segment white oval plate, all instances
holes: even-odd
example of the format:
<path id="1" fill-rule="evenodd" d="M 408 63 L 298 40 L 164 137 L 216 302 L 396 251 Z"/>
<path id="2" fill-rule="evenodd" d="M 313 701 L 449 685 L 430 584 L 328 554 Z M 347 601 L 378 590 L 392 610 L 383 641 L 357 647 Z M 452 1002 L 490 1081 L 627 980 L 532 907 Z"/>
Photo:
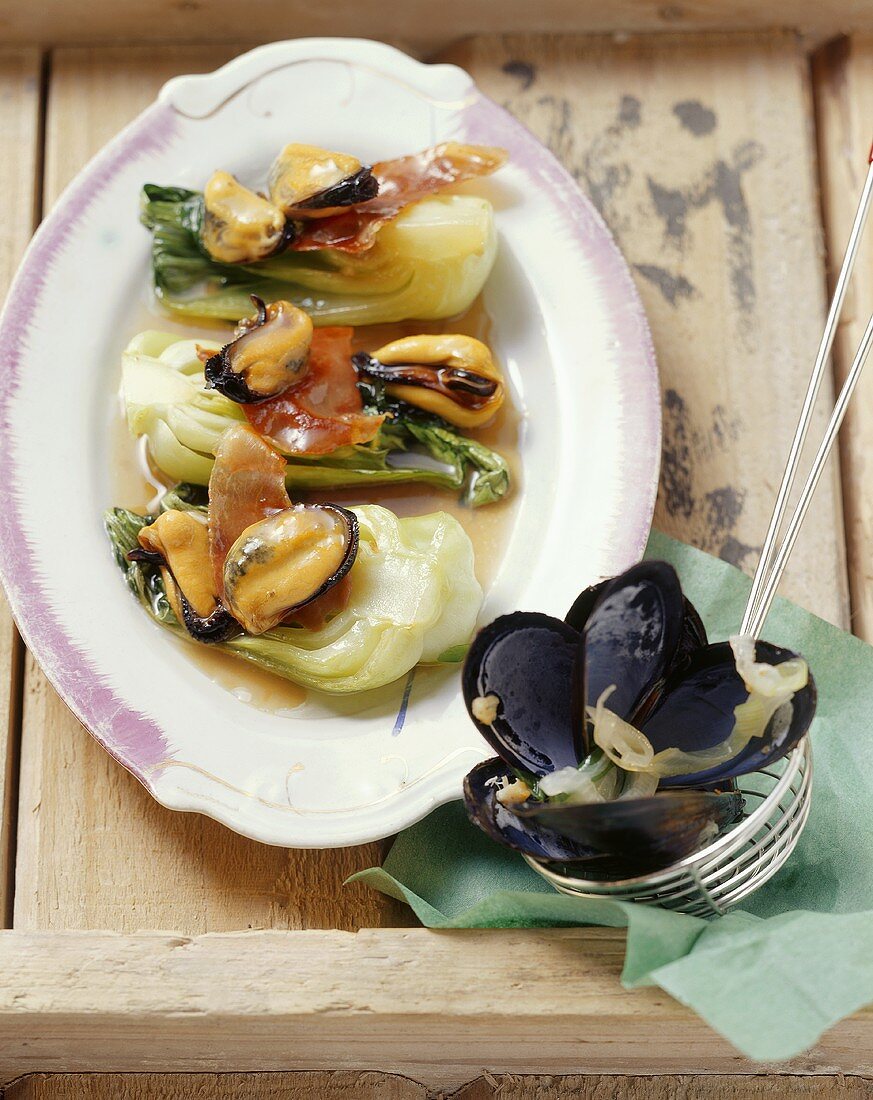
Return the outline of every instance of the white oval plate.
<path id="1" fill-rule="evenodd" d="M 145 181 L 201 187 L 206 175 L 219 165 L 253 179 L 265 174 L 274 151 L 291 139 L 350 151 L 369 163 L 451 139 L 505 146 L 511 159 L 497 180 L 483 183 L 496 204 L 501 253 L 485 292 L 497 350 L 526 419 L 521 448 L 524 484 L 505 558 L 487 597 L 482 621 L 516 607 L 563 614 L 582 587 L 637 560 L 646 542 L 655 498 L 660 446 L 660 403 L 655 360 L 646 321 L 626 265 L 600 218 L 561 166 L 521 125 L 477 90 L 466 73 L 449 65 L 426 66 L 381 43 L 343 39 L 312 39 L 277 43 L 254 50 L 211 74 L 174 78 L 151 107 L 102 150 L 68 188 L 31 244 L 0 321 L 0 405 L 0 572 L 23 637 L 57 690 L 98 741 L 169 808 L 207 813 L 245 835 L 274 844 L 305 847 L 345 846 L 391 835 L 460 793 L 462 776 L 489 752 L 468 719 L 458 691 L 458 669 L 423 672 L 376 694 L 339 701 L 313 697 L 289 718 L 260 711 L 234 698 L 191 667 L 127 592 L 108 549 L 100 518 L 110 501 L 106 412 L 117 387 L 119 353 L 130 336 L 131 301 L 140 299 L 149 276 L 149 238 L 137 221 L 139 190 Z"/>

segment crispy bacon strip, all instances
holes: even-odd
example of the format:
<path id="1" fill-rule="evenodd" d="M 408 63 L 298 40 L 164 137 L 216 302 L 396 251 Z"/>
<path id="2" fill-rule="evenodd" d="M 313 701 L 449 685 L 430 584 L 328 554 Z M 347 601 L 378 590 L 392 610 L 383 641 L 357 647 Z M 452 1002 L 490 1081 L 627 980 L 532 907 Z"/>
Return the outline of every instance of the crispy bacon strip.
<path id="1" fill-rule="evenodd" d="M 210 551 L 216 590 L 224 598 L 223 569 L 229 549 L 247 527 L 292 505 L 285 487 L 285 460 L 249 426 L 239 424 L 227 429 L 216 448 L 215 461 L 209 483 L 209 511 L 208 522 Z"/>
<path id="2" fill-rule="evenodd" d="M 209 485 L 209 507 L 208 524 L 210 555 L 216 592 L 224 596 L 224 565 L 229 549 L 247 527 L 292 505 L 285 486 L 285 460 L 249 426 L 238 424 L 228 429 L 219 441 Z M 350 595 L 350 573 L 317 599 L 289 614 L 287 622 L 295 622 L 308 629 L 318 630 L 328 619 L 345 608 Z"/>
<path id="3" fill-rule="evenodd" d="M 298 383 L 274 398 L 256 405 L 242 405 L 251 426 L 287 455 L 321 455 L 351 444 L 368 442 L 375 437 L 385 417 L 365 415 L 352 362 L 352 328 L 317 328 L 314 333 L 306 376 Z"/>
<path id="4" fill-rule="evenodd" d="M 384 223 L 392 219 L 406 206 L 453 184 L 493 173 L 505 163 L 507 155 L 504 149 L 447 142 L 415 154 L 378 163 L 372 166 L 372 173 L 379 183 L 379 192 L 375 198 L 358 204 L 347 211 L 327 217 L 304 222 L 302 229 L 291 247 L 299 252 L 329 247 L 351 253 L 364 251 L 374 244 L 377 232 Z"/>

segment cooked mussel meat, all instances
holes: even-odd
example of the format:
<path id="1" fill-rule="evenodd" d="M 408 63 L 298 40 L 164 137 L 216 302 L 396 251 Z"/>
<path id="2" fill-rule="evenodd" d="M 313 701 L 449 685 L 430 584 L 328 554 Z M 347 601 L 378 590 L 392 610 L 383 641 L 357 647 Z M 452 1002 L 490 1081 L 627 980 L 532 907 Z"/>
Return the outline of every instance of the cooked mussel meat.
<path id="1" fill-rule="evenodd" d="M 205 515 L 196 510 L 169 510 L 164 512 L 151 524 L 142 528 L 139 534 L 140 547 L 127 554 L 130 560 L 149 562 L 159 567 L 168 601 L 179 623 L 196 639 L 203 642 L 219 642 L 238 632 L 238 625 L 222 605 L 215 590 Z"/>
<path id="2" fill-rule="evenodd" d="M 211 177 L 204 190 L 204 211 L 200 237 L 203 245 L 211 257 L 220 263 L 233 264 L 253 263 L 265 259 L 282 251 L 293 240 L 294 226 L 286 218 L 282 210 L 265 198 L 243 186 L 229 172 L 217 171 Z"/>
<path id="3" fill-rule="evenodd" d="M 364 167 L 355 157 L 304 144 L 293 143 L 285 146 L 272 165 L 268 180 L 269 193 L 273 203 L 289 218 L 320 218 L 337 213 L 343 208 L 374 198 L 380 187 L 369 167 Z"/>
<path id="4" fill-rule="evenodd" d="M 354 514 L 338 506 L 329 504 L 296 504 L 255 523 L 244 530 L 227 554 L 223 574 L 226 606 L 248 634 L 259 635 L 275 627 L 296 609 L 313 601 L 344 578 L 354 562 L 358 547 L 358 523 Z"/>
<path id="5" fill-rule="evenodd" d="M 359 374 L 382 380 L 390 395 L 438 416 L 455 425 L 466 428 L 476 428 L 490 421 L 503 403 L 505 392 L 503 377 L 486 345 L 473 337 L 455 334 L 409 336 L 388 343 L 371 354 L 359 353 L 352 358 Z"/>
<path id="6" fill-rule="evenodd" d="M 306 312 L 286 301 L 280 300 L 267 305 L 257 296 L 251 295 L 257 310 L 255 318 L 243 320 L 238 327 L 234 339 L 206 361 L 204 371 L 207 384 L 235 402 L 246 404 L 257 404 L 276 396 L 305 377 L 313 335 L 313 322 Z"/>
<path id="7" fill-rule="evenodd" d="M 761 768 L 790 752 L 807 732 L 815 710 L 815 688 L 805 661 L 795 653 L 745 637 L 709 646 L 699 617 L 682 593 L 675 572 L 666 563 L 646 562 L 581 594 L 565 621 L 530 612 L 502 616 L 483 630 L 469 649 L 463 676 L 464 696 L 472 719 L 500 756 L 489 764 L 496 788 L 472 781 L 467 788 L 468 813 L 489 835 L 540 859 L 572 863 L 572 858 L 543 855 L 545 834 L 553 851 L 575 844 L 610 858 L 610 867 L 634 873 L 663 866 L 694 851 L 737 818 L 743 804 L 733 778 Z"/>

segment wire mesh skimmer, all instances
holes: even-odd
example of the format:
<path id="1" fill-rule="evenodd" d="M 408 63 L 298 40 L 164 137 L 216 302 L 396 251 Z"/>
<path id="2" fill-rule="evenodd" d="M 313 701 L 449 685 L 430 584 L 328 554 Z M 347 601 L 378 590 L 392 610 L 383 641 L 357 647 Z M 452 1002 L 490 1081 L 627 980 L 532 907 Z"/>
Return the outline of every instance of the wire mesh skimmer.
<path id="1" fill-rule="evenodd" d="M 561 893 L 584 897 L 631 901 L 700 916 L 719 916 L 758 889 L 775 874 L 793 852 L 809 814 L 813 774 L 812 749 L 807 736 L 788 757 L 766 769 L 743 777 L 738 788 L 746 801 L 741 819 L 705 848 L 660 871 L 631 878 L 609 880 L 559 874 L 526 855 L 524 859 Z M 821 384 L 825 376 L 833 341 L 873 195 L 873 152 L 871 148 L 866 178 L 796 429 L 765 538 L 739 633 L 758 638 L 811 501 L 873 343 L 873 320 L 871 316 L 787 525 L 785 516 Z"/>

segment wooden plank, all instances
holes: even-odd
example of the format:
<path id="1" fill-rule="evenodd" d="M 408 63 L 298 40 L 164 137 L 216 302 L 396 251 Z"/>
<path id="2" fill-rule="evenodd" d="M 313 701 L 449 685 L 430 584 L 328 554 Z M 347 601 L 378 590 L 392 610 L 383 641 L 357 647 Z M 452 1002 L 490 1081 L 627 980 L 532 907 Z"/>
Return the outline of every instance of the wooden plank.
<path id="1" fill-rule="evenodd" d="M 169 928 L 185 933 L 258 927 L 341 927 L 406 922 L 406 908 L 361 886 L 342 887 L 347 875 L 381 860 L 380 844 L 335 852 L 289 851 L 248 841 L 205 817 L 170 812 L 156 804 L 139 784 L 98 746 L 68 711 L 29 656 L 27 663 L 23 721 L 15 926 L 19 928 L 108 928 L 122 930 Z M 208 48 L 61 51 L 54 56 L 46 131 L 46 206 L 85 161 L 152 99 L 162 83 L 176 73 L 215 68 L 229 58 L 229 51 Z"/>
<path id="2" fill-rule="evenodd" d="M 299 1072 L 294 1074 L 274 1073 L 218 1074 L 48 1074 L 30 1075 L 7 1087 L 2 1100 L 142 1100 L 147 1097 L 158 1097 L 162 1100 L 368 1100 L 430 1100 L 427 1088 L 406 1078 L 386 1074 L 343 1072 Z"/>
<path id="3" fill-rule="evenodd" d="M 32 1074 L 7 1087 L 3 1100 L 133 1100 L 159 1096 L 161 1100 L 363 1100 L 437 1100 L 437 1096 L 422 1084 L 392 1075 L 345 1072 L 300 1072 L 292 1073 L 204 1074 Z M 818 1078 L 792 1075 L 707 1077 L 696 1075 L 678 1075 L 657 1077 L 588 1075 L 560 1076 L 487 1074 L 451 1094 L 451 1100 L 599 1100 L 617 1096 L 625 1100 L 674 1100 L 679 1096 L 701 1100 L 793 1100 L 797 1098 L 870 1097 L 871 1082 L 860 1078 L 827 1076 Z M 440 1091 L 439 1100 L 447 1096 Z"/>
<path id="4" fill-rule="evenodd" d="M 812 0 L 773 0 L 767 5 L 750 0 L 684 0 L 680 3 L 651 0 L 543 0 L 535 5 L 526 0 L 503 0 L 497 18 L 492 0 L 446 0 L 438 7 L 423 0 L 411 0 L 388 7 L 363 5 L 354 0 L 336 0 L 327 7 L 296 0 L 261 0 L 245 10 L 246 37 L 267 41 L 309 35 L 337 35 L 379 38 L 398 34 L 427 44 L 445 44 L 449 38 L 493 32 L 497 25 L 506 32 L 599 33 L 607 32 L 795 28 L 818 36 L 853 30 L 873 29 L 873 6 L 866 0 L 831 0 L 826 5 Z M 199 41 L 236 42 L 240 32 L 239 7 L 230 0 L 209 0 L 208 13 L 202 4 L 177 0 L 153 0 L 147 10 L 132 0 L 91 0 L 87 19 L 63 0 L 46 0 L 28 5 L 1 0 L 0 30 L 8 43 L 38 42 L 55 45 L 142 41 L 185 42 Z"/>
<path id="5" fill-rule="evenodd" d="M 127 1073 L 147 1071 L 294 1070 L 298 1069 L 385 1070 L 444 1088 L 464 1084 L 483 1073 L 648 1074 L 687 1072 L 690 1051 L 698 1073 L 763 1073 L 767 1067 L 752 1066 L 693 1014 L 656 988 L 627 993 L 618 984 L 624 937 L 612 930 L 493 931 L 450 933 L 375 928 L 357 933 L 322 932 L 213 934 L 192 939 L 160 934 L 129 936 L 102 933 L 0 934 L 0 1083 L 32 1071 Z M 836 1027 L 805 1058 L 777 1067 L 786 1073 L 872 1074 L 873 1012 L 863 1012 Z M 525 990 L 523 1000 L 506 996 L 506 983 L 482 979 L 503 971 L 511 957 L 513 987 Z"/>
<path id="6" fill-rule="evenodd" d="M 806 59 L 792 35 L 631 38 L 626 41 L 549 37 L 479 38 L 443 55 L 469 69 L 482 89 L 518 116 L 563 160 L 607 220 L 631 265 L 652 326 L 662 376 L 665 438 L 656 526 L 747 569 L 755 564 L 823 323 L 824 285 Z M 841 625 L 848 621 L 839 474 L 835 464 L 821 486 L 781 590 L 802 605 Z"/>
<path id="7" fill-rule="evenodd" d="M 37 49 L 13 51 L 3 49 L 0 53 L 0 130 L 12 154 L 0 159 L 0 193 L 3 197 L 3 215 L 0 219 L 0 301 L 4 296 L 36 223 L 38 211 L 35 199 L 40 166 L 41 58 Z M 21 682 L 23 648 L 5 599 L 0 592 L 0 922 L 5 928 L 11 924 L 18 766 Z"/>
<path id="8" fill-rule="evenodd" d="M 842 260 L 856 204 L 864 180 L 872 133 L 870 107 L 873 96 L 873 37 L 837 40 L 814 56 L 813 71 L 818 133 L 822 199 L 827 237 L 828 270 L 832 287 Z M 873 373 L 868 369 L 854 396 L 840 437 L 853 631 L 873 643 L 873 471 L 869 458 L 873 429 Z M 873 242 L 869 228 L 859 256 L 834 347 L 834 369 L 839 384 L 844 380 L 867 321 L 873 299 Z"/>
<path id="9" fill-rule="evenodd" d="M 836 1026 L 803 1058 L 774 1067 L 750 1064 L 691 1012 L 654 987 L 627 993 L 618 980 L 624 949 L 623 935 L 613 930 L 571 929 L 437 933 L 419 929 L 370 929 L 355 933 L 317 931 L 214 934 L 191 939 L 159 934 L 132 936 L 102 933 L 0 934 L 0 1085 L 28 1072 L 269 1071 L 286 1070 L 389 1071 L 447 1091 L 487 1073 L 652 1074 L 687 1072 L 692 1058 L 698 1073 L 858 1074 L 873 1074 L 873 1011 L 864 1011 Z M 510 989 L 524 990 L 524 997 L 506 995 Z"/>
<path id="10" fill-rule="evenodd" d="M 677 1096 L 689 1100 L 798 1100 L 803 1097 L 818 1097 L 832 1099 L 836 1094 L 847 1099 L 870 1096 L 871 1082 L 858 1078 L 828 1076 L 820 1078 L 791 1075 L 745 1076 L 732 1074 L 724 1076 L 678 1075 L 654 1077 L 606 1076 L 502 1076 L 481 1078 L 453 1094 L 452 1100 L 489 1100 L 493 1097 L 505 1100 L 604 1100 L 611 1097 L 626 1100 L 676 1100 Z"/>

